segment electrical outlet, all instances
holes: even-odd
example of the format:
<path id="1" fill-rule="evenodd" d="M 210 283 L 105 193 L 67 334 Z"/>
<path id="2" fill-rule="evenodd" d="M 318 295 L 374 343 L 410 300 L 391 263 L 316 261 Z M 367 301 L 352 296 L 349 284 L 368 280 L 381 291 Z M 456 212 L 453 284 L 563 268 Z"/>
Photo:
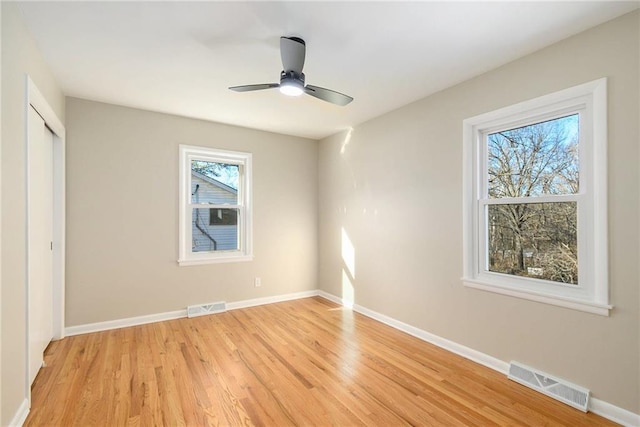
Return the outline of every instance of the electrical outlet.
<path id="1" fill-rule="evenodd" d="M 254 281 L 254 286 L 256 287 L 260 287 L 261 285 L 261 279 L 260 277 L 256 277 Z"/>

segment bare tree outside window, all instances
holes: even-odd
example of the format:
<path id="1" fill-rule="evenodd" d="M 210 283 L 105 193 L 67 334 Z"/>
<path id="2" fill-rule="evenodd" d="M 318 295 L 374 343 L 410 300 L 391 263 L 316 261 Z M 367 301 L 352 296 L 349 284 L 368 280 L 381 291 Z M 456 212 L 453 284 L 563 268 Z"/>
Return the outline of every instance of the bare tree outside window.
<path id="1" fill-rule="evenodd" d="M 490 271 L 514 275 L 543 279 L 570 284 L 578 284 L 577 211 L 577 203 L 564 201 L 535 200 L 540 197 L 576 194 L 579 189 L 579 114 L 569 116 L 493 133 L 487 135 L 488 161 L 488 196 L 491 201 L 487 206 L 488 267 Z"/>
<path id="2" fill-rule="evenodd" d="M 238 188 L 238 184 L 239 166 L 234 164 L 230 164 L 200 160 L 195 160 L 191 162 L 191 169 L 196 172 L 200 173 L 211 178 L 221 182 L 237 190 Z"/>

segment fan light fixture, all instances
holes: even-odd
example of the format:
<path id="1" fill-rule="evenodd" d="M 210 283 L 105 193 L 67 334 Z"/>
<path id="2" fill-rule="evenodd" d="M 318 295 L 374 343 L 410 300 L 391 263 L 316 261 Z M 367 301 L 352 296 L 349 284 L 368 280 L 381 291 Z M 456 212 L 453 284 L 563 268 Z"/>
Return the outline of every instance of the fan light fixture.
<path id="1" fill-rule="evenodd" d="M 280 92 L 286 95 L 291 96 L 298 96 L 303 93 L 303 89 L 302 85 L 295 81 L 283 81 L 279 87 Z"/>
<path id="2" fill-rule="evenodd" d="M 344 106 L 351 102 L 353 98 L 347 95 L 328 89 L 317 86 L 309 85 L 305 85 L 305 76 L 302 71 L 305 59 L 306 51 L 306 45 L 304 40 L 298 37 L 280 37 L 280 46 L 283 69 L 280 74 L 280 83 L 269 83 L 235 86 L 229 87 L 229 89 L 238 92 L 256 91 L 275 88 L 279 88 L 280 92 L 288 96 L 298 96 L 304 93 L 311 96 L 337 105 Z"/>

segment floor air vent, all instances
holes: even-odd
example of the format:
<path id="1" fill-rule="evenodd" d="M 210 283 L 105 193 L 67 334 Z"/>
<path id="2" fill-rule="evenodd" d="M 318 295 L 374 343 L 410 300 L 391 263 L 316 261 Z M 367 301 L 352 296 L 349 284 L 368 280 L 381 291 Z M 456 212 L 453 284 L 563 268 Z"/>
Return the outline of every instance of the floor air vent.
<path id="1" fill-rule="evenodd" d="M 509 366 L 508 378 L 558 400 L 582 411 L 587 412 L 590 391 L 586 389 L 532 368 L 512 361 Z"/>
<path id="2" fill-rule="evenodd" d="M 193 305 L 187 307 L 187 316 L 190 318 L 205 315 L 219 313 L 226 311 L 226 302 L 216 302 L 216 303 Z"/>

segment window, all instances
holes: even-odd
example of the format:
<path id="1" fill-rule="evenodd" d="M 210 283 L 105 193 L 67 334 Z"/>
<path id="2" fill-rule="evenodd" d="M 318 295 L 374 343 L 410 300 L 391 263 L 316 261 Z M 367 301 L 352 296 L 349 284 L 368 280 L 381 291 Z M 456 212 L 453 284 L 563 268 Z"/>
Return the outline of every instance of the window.
<path id="1" fill-rule="evenodd" d="M 179 150 L 180 196 L 179 265 L 185 265 L 252 260 L 250 192 L 251 182 L 251 154 L 211 149 L 209 148 L 180 145 Z"/>
<path id="2" fill-rule="evenodd" d="M 592 82 L 465 120 L 463 125 L 464 139 L 464 222 L 463 226 L 464 268 L 463 282 L 467 286 L 604 315 L 608 315 L 610 307 L 608 303 L 606 169 L 606 79 Z"/>

